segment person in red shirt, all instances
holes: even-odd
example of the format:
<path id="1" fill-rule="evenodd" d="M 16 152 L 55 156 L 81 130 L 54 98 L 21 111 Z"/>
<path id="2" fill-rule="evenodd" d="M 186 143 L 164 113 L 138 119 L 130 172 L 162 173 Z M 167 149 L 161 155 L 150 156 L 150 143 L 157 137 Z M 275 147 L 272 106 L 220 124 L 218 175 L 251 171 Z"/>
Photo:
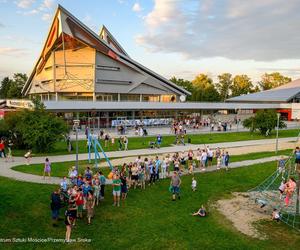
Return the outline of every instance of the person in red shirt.
<path id="1" fill-rule="evenodd" d="M 5 149 L 5 144 L 3 139 L 1 139 L 0 144 L 0 156 L 4 158 L 6 158 Z"/>
<path id="2" fill-rule="evenodd" d="M 78 192 L 77 193 L 75 198 L 77 209 L 77 216 L 78 218 L 82 218 L 83 217 L 82 214 L 84 202 L 83 191 L 82 193 L 82 188 L 79 188 Z"/>

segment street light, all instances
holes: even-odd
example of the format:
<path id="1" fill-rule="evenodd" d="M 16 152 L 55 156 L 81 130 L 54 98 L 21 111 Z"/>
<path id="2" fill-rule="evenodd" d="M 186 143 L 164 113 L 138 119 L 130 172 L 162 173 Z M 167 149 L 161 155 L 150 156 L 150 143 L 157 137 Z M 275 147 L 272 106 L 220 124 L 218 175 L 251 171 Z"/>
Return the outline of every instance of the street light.
<path id="1" fill-rule="evenodd" d="M 78 128 L 80 124 L 80 120 L 73 120 L 74 128 L 75 126 L 76 138 L 76 169 L 78 173 L 78 164 L 79 166 L 78 161 Z"/>
<path id="2" fill-rule="evenodd" d="M 277 121 L 276 136 L 276 155 L 278 152 L 278 140 L 279 126 L 280 115 L 282 114 L 278 113 L 277 114 Z"/>

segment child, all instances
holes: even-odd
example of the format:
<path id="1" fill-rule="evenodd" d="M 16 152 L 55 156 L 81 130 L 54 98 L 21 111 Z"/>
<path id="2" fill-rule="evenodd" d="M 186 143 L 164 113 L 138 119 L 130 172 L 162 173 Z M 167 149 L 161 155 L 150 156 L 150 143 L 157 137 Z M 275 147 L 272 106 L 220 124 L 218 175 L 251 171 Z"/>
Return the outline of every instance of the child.
<path id="1" fill-rule="evenodd" d="M 43 175 L 43 179 L 45 179 L 45 174 L 47 173 L 50 180 L 51 176 L 51 164 L 48 158 L 45 159 L 44 170 Z"/>
<path id="2" fill-rule="evenodd" d="M 280 215 L 279 210 L 278 212 L 276 208 L 274 208 L 272 214 L 272 220 L 276 220 L 278 223 L 280 220 Z"/>
<path id="3" fill-rule="evenodd" d="M 218 156 L 217 159 L 217 169 L 218 171 L 221 167 L 221 156 Z"/>
<path id="4" fill-rule="evenodd" d="M 229 154 L 227 150 L 224 157 L 224 162 L 226 169 L 227 172 L 229 168 Z"/>
<path id="5" fill-rule="evenodd" d="M 196 191 L 197 182 L 193 176 L 192 181 L 192 186 L 191 184 L 192 188 L 192 191 Z"/>
<path id="6" fill-rule="evenodd" d="M 284 171 L 285 165 L 285 161 L 284 156 L 281 156 L 279 160 L 278 159 L 278 164 L 277 165 L 279 173 L 282 173 Z"/>
<path id="7" fill-rule="evenodd" d="M 99 205 L 100 193 L 101 188 L 99 179 L 96 179 L 95 182 L 94 187 L 93 185 L 94 190 L 94 194 L 95 202 L 97 206 Z"/>
<path id="8" fill-rule="evenodd" d="M 80 187 L 75 197 L 76 204 L 77 208 L 77 216 L 78 218 L 82 218 L 83 217 L 82 214 L 83 209 L 84 201 L 82 190 L 82 188 Z"/>
<path id="9" fill-rule="evenodd" d="M 203 205 L 202 205 L 200 209 L 196 212 L 192 214 L 192 216 L 196 216 L 205 217 L 206 215 L 207 214 L 205 209 Z"/>
<path id="10" fill-rule="evenodd" d="M 128 188 L 127 187 L 127 179 L 125 175 L 123 174 L 121 174 L 121 179 L 120 177 L 121 181 L 121 188 L 122 200 L 125 200 L 127 197 Z"/>
<path id="11" fill-rule="evenodd" d="M 30 149 L 24 156 L 26 160 L 26 164 L 29 165 L 30 165 L 32 151 Z"/>
<path id="12" fill-rule="evenodd" d="M 193 166 L 192 162 L 189 166 L 188 171 L 189 174 L 193 174 Z"/>
<path id="13" fill-rule="evenodd" d="M 283 179 L 282 181 L 278 189 L 279 189 L 280 193 L 280 200 L 282 200 L 282 196 L 285 190 L 286 186 L 286 183 Z"/>

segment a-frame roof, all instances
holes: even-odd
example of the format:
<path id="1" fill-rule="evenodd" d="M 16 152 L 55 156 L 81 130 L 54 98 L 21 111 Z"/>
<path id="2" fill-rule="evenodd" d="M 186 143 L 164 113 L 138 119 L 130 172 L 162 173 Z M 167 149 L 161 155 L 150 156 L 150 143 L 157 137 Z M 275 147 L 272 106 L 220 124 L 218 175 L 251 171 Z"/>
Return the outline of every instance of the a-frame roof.
<path id="1" fill-rule="evenodd" d="M 128 53 L 125 50 L 118 42 L 115 38 L 106 27 L 105 25 L 102 25 L 99 35 L 101 40 L 102 39 L 105 42 L 110 46 L 112 45 L 113 46 L 121 53 L 128 57 L 129 57 Z"/>
<path id="2" fill-rule="evenodd" d="M 102 53 L 120 62 L 125 63 L 129 66 L 136 68 L 140 70 L 144 73 L 153 77 L 162 82 L 163 85 L 167 85 L 168 88 L 181 95 L 190 95 L 191 93 L 168 80 L 135 61 L 128 56 L 126 52 L 106 28 L 105 26 L 101 31 L 107 31 L 107 33 L 112 42 L 113 46 L 109 44 L 74 16 L 60 5 L 59 4 L 56 11 L 46 40 L 42 51 L 37 61 L 31 74 L 22 91 L 23 94 L 26 95 L 30 89 L 30 85 L 35 74 L 39 67 L 50 55 L 51 50 L 55 44 L 55 40 L 60 36 L 65 34 L 75 38 Z"/>
<path id="3" fill-rule="evenodd" d="M 288 102 L 300 93 L 300 79 L 298 79 L 291 82 L 273 89 L 259 92 L 230 98 L 226 101 L 230 102 L 282 102 Z"/>

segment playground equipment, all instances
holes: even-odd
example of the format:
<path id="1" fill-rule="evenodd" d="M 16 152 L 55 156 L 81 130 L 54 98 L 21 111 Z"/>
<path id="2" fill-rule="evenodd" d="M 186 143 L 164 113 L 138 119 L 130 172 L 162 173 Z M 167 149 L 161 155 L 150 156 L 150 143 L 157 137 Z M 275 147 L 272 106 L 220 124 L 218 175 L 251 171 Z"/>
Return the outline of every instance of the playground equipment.
<path id="1" fill-rule="evenodd" d="M 299 231 L 300 231 L 300 196 L 300 164 L 295 164 L 294 150 L 292 151 L 285 163 L 284 168 L 278 168 L 272 175 L 267 178 L 260 184 L 256 187 L 248 191 L 250 198 L 254 201 L 262 201 L 266 203 L 265 209 L 272 213 L 273 209 L 277 209 L 281 215 L 280 220 L 290 226 Z M 294 191 L 289 195 L 289 203 L 286 202 L 286 193 L 281 197 L 280 193 L 279 188 L 282 184 L 291 178 L 293 178 L 296 182 L 296 187 Z M 299 132 L 297 139 L 295 143 L 298 143 L 300 134 Z"/>
<path id="2" fill-rule="evenodd" d="M 100 153 L 102 153 L 111 170 L 113 170 L 113 167 L 109 159 L 106 154 L 97 138 L 97 136 L 90 133 L 88 135 L 88 159 L 90 164 L 92 160 L 91 157 L 92 153 L 92 149 L 94 152 L 94 156 L 95 168 L 98 168 L 98 160 L 100 161 L 101 158 Z"/>

